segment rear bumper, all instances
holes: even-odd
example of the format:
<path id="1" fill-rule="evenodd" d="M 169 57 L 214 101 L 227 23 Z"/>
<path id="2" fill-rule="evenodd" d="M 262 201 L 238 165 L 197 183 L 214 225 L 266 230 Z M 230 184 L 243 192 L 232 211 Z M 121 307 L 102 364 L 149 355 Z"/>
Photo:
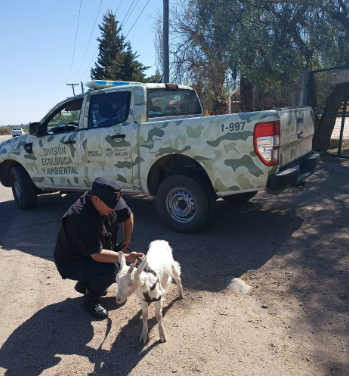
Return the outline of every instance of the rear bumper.
<path id="1" fill-rule="evenodd" d="M 286 168 L 277 174 L 269 176 L 266 189 L 267 193 L 271 194 L 276 195 L 280 193 L 286 189 L 292 187 L 300 187 L 304 185 L 304 180 L 312 175 L 320 159 L 320 154 L 316 152 L 311 152 L 293 163 L 298 166 Z"/>

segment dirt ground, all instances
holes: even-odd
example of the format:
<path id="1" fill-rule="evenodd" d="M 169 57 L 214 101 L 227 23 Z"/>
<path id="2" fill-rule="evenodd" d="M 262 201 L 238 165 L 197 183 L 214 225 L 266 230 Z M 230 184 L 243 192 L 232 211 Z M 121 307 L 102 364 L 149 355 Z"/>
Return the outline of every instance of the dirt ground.
<path id="1" fill-rule="evenodd" d="M 132 250 L 146 252 L 150 241 L 161 238 L 168 240 L 174 251 L 174 258 L 181 263 L 184 300 L 176 300 L 176 290 L 173 284 L 164 301 L 164 324 L 168 340 L 165 344 L 160 342 L 154 312 L 154 306 L 150 305 L 150 339 L 145 346 L 139 343 L 142 326 L 139 303 L 135 296 L 129 298 L 127 304 L 118 309 L 115 301 L 116 285 L 112 286 L 101 302 L 109 311 L 109 320 L 93 322 L 81 306 L 81 296 L 73 290 L 74 282 L 60 279 L 53 262 L 52 252 L 62 215 L 78 196 L 54 194 L 40 196 L 38 207 L 31 211 L 20 211 L 14 203 L 11 190 L 0 186 L 0 374 L 9 376 L 132 375 L 233 375 L 342 376 L 349 375 L 349 256 L 348 251 L 349 167 L 322 162 L 317 171 L 307 182 L 305 190 L 289 190 L 276 197 L 260 193 L 249 203 L 237 207 L 218 199 L 214 219 L 199 234 L 185 235 L 169 231 L 158 217 L 154 198 L 124 195 L 135 216 L 135 227 L 131 245 Z M 240 295 L 226 287 L 233 276 L 240 278 L 253 287 L 249 295 Z"/>

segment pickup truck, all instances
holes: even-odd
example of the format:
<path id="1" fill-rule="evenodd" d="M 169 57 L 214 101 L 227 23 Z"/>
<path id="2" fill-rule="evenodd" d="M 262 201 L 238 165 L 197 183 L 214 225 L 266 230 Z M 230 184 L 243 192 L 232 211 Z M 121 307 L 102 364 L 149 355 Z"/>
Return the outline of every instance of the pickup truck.
<path id="1" fill-rule="evenodd" d="M 64 191 L 84 191 L 89 190 L 95 178 L 101 176 L 112 178 L 120 183 L 124 192 L 141 193 L 156 196 L 157 210 L 162 220 L 175 230 L 186 233 L 196 232 L 205 224 L 213 210 L 216 199 L 220 197 L 229 202 L 248 201 L 260 191 L 275 195 L 290 187 L 303 187 L 305 179 L 313 173 L 320 155 L 311 151 L 314 128 L 313 113 L 311 107 L 300 107 L 214 116 L 203 116 L 201 103 L 193 88 L 172 84 L 148 84 L 108 81 L 91 81 L 89 92 L 66 99 L 55 106 L 40 122 L 29 124 L 29 134 L 5 141 L 0 146 L 0 182 L 7 187 L 11 187 L 19 209 L 33 209 L 37 203 L 37 196 L 45 192 Z"/>

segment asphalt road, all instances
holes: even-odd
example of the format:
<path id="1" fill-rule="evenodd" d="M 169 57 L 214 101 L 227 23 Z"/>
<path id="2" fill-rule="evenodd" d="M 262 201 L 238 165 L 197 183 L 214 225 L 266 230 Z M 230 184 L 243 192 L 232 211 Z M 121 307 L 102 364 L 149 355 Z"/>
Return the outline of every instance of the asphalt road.
<path id="1" fill-rule="evenodd" d="M 10 135 L 0 135 L 0 143 L 11 138 L 13 137 Z"/>

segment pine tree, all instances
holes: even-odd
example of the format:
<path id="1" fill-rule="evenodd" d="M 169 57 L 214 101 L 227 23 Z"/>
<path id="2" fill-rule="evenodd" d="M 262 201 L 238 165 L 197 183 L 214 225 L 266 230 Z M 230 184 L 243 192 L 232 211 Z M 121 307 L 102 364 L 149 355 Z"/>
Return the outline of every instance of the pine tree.
<path id="1" fill-rule="evenodd" d="M 99 53 L 97 61 L 94 68 L 91 69 L 91 79 L 112 79 L 109 71 L 112 66 L 113 68 L 113 72 L 115 75 L 116 60 L 119 60 L 121 55 L 124 48 L 124 39 L 125 39 L 121 33 L 121 27 L 118 27 L 118 20 L 117 22 L 115 16 L 109 9 L 103 17 L 102 25 L 99 25 L 102 35 L 97 40 L 99 43 Z"/>
<path id="2" fill-rule="evenodd" d="M 132 52 L 131 44 L 129 42 L 125 42 L 125 38 L 122 33 L 121 27 L 118 27 L 115 14 L 114 15 L 109 9 L 105 15 L 104 15 L 102 23 L 99 27 L 102 33 L 101 37 L 96 40 L 99 42 L 99 55 L 95 67 L 91 69 L 91 78 L 97 80 L 109 80 L 132 81 L 137 81 L 144 82 L 148 81 L 145 76 L 144 71 L 150 68 L 145 66 L 137 60 L 138 56 L 137 53 Z"/>

